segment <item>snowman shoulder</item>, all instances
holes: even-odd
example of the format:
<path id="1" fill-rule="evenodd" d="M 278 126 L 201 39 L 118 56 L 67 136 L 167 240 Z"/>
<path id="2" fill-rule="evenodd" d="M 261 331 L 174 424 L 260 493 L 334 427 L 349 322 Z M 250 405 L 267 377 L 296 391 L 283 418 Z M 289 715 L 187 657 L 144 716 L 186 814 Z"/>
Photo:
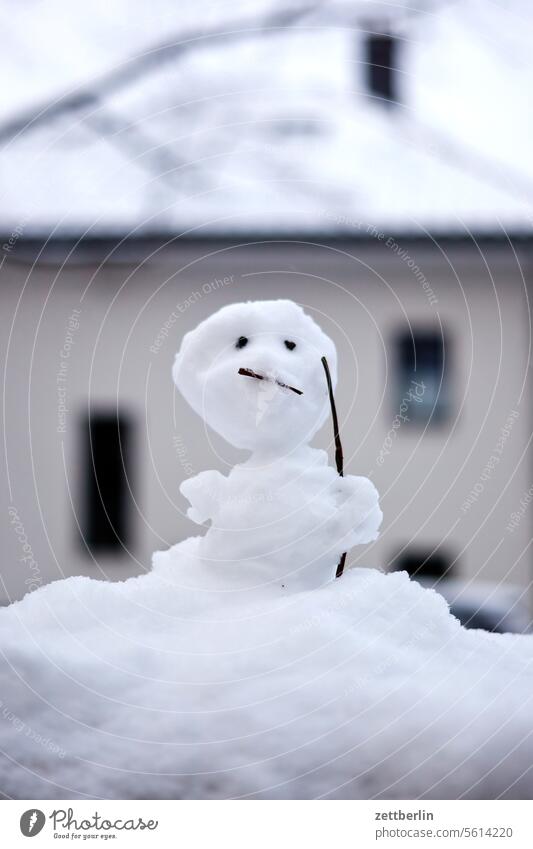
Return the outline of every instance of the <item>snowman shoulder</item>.
<path id="1" fill-rule="evenodd" d="M 300 486 L 302 485 L 311 487 L 315 486 L 322 490 L 330 485 L 334 486 L 339 479 L 336 469 L 330 464 L 328 454 L 325 450 L 308 447 L 300 456 L 292 471 L 296 470 L 295 478 Z"/>
<path id="2" fill-rule="evenodd" d="M 315 466 L 320 467 L 325 467 L 329 465 L 329 457 L 327 452 L 323 449 L 309 448 L 310 452 L 312 452 L 312 461 Z"/>

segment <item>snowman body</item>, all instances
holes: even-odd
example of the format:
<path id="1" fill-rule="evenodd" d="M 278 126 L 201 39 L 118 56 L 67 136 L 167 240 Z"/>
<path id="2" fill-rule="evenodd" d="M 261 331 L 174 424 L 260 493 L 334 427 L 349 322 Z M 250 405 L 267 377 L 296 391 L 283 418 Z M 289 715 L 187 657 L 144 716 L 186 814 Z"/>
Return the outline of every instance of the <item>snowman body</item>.
<path id="1" fill-rule="evenodd" d="M 211 523 L 206 533 L 198 542 L 197 552 L 204 572 L 223 577 L 229 585 L 249 588 L 270 585 L 286 592 L 311 589 L 333 580 L 340 555 L 354 545 L 375 540 L 382 516 L 375 487 L 367 478 L 349 475 L 343 478 L 329 465 L 327 453 L 307 445 L 329 414 L 329 399 L 321 358 L 326 355 L 336 379 L 336 353 L 332 342 L 295 303 L 284 301 L 237 304 L 222 309 L 186 336 L 174 367 L 174 381 L 197 412 L 231 443 L 251 452 L 248 460 L 233 467 L 227 476 L 211 469 L 185 481 L 179 489 L 190 502 L 188 517 L 200 524 Z"/>
<path id="2" fill-rule="evenodd" d="M 181 491 L 190 501 L 189 517 L 198 523 L 211 522 L 209 529 L 199 542 L 198 553 L 206 565 L 214 569 L 225 569 L 240 573 L 242 586 L 256 586 L 271 583 L 284 589 L 295 591 L 317 587 L 334 578 L 337 564 L 342 553 L 354 545 L 375 540 L 381 517 L 375 488 L 367 478 L 351 476 L 341 478 L 329 464 L 326 452 L 305 446 L 290 456 L 276 459 L 252 456 L 249 461 L 235 466 L 227 477 L 216 471 L 206 471 L 182 484 Z"/>

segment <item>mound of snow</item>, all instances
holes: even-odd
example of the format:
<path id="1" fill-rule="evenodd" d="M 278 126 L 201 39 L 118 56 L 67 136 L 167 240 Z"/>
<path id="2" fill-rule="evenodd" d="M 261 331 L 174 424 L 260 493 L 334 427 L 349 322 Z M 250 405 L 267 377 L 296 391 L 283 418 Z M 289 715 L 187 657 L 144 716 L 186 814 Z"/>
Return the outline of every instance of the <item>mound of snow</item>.
<path id="1" fill-rule="evenodd" d="M 533 790 L 532 638 L 464 630 L 450 614 L 443 597 L 410 581 L 405 573 L 384 574 L 358 568 L 319 589 L 286 595 L 222 589 L 209 582 L 197 557 L 198 537 L 156 556 L 151 573 L 114 585 L 77 577 L 49 585 L 0 612 L 0 750 L 0 790 L 10 798 L 102 797 L 107 798 L 315 798 L 456 798 L 531 797 Z"/>

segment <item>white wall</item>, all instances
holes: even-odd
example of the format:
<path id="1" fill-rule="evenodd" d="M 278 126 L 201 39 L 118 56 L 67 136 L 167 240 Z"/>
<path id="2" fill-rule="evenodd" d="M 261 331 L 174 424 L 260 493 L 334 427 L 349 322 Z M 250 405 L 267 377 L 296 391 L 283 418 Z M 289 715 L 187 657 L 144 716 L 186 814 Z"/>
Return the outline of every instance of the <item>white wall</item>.
<path id="1" fill-rule="evenodd" d="M 0 319 L 4 346 L 9 338 L 5 393 L 7 474 L 3 506 L 1 599 L 19 598 L 28 586 L 72 574 L 119 579 L 149 568 L 150 553 L 199 530 L 183 516 L 186 506 L 177 489 L 185 475 L 213 467 L 226 468 L 241 456 L 206 429 L 175 392 L 170 379 L 171 363 L 183 333 L 225 303 L 246 299 L 292 297 L 306 307 L 338 342 L 341 377 L 337 397 L 348 472 L 371 474 L 382 494 L 385 517 L 381 539 L 374 545 L 350 552 L 351 562 L 385 568 L 405 543 L 429 548 L 442 543 L 456 560 L 457 574 L 529 584 L 531 508 L 511 534 L 506 527 L 532 482 L 530 457 L 529 314 L 520 267 L 510 249 L 493 247 L 480 256 L 473 247 L 441 251 L 422 245 L 407 246 L 404 256 L 376 240 L 376 245 L 328 248 L 276 245 L 240 248 L 210 246 L 167 249 L 146 260 L 98 263 L 81 258 L 62 267 L 52 262 L 29 266 L 19 250 L 3 266 Z M 134 544 L 129 552 L 92 561 L 75 532 L 81 484 L 79 420 L 88 406 L 116 405 L 117 401 L 135 417 L 138 426 L 134 488 L 138 509 Z M 409 324 L 443 326 L 452 343 L 453 411 L 449 425 L 424 431 L 402 424 L 381 466 L 377 460 L 395 415 L 390 339 Z M 58 432 L 58 374 L 70 316 L 80 309 L 63 383 L 68 407 L 64 433 Z M 481 479 L 511 411 L 518 412 L 495 469 Z M 150 350 L 172 312 L 178 316 L 156 354 Z M 415 261 L 434 292 L 435 304 L 410 266 Z M 482 491 L 469 509 L 461 508 L 472 489 L 482 481 Z M 326 447 L 331 439 L 327 426 L 318 441 Z"/>

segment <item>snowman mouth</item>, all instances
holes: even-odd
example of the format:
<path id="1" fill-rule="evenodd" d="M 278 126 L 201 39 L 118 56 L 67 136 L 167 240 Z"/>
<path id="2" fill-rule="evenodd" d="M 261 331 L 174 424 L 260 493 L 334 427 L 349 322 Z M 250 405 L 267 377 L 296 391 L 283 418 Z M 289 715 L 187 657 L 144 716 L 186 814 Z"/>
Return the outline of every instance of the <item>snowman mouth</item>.
<path id="1" fill-rule="evenodd" d="M 302 391 L 279 380 L 271 378 L 266 375 L 261 374 L 247 368 L 241 368 L 238 370 L 238 374 L 260 380 L 264 380 L 268 382 L 272 382 L 276 384 L 282 388 L 287 389 L 293 392 L 298 395 L 303 395 L 303 391 Z"/>

